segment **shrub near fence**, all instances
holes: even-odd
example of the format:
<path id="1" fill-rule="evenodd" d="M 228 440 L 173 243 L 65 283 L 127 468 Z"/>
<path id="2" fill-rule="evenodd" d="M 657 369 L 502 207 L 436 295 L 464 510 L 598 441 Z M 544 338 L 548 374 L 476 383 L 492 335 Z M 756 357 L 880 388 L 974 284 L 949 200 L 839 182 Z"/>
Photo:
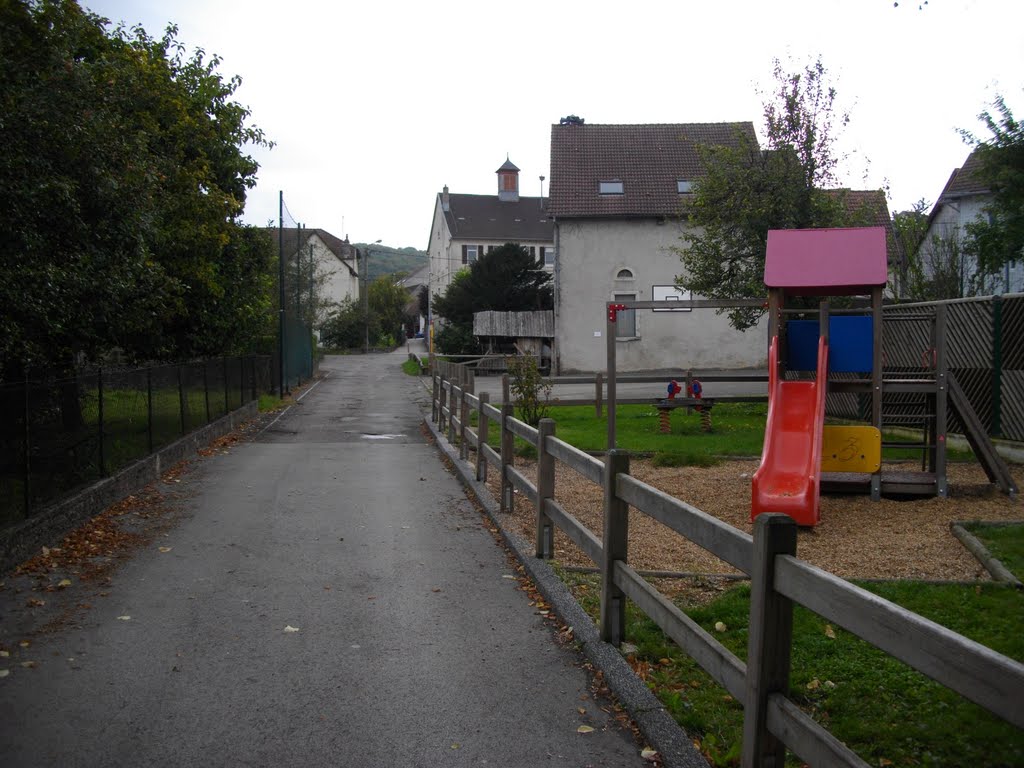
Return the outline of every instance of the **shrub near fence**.
<path id="1" fill-rule="evenodd" d="M 485 480 L 488 464 L 500 472 L 502 511 L 512 508 L 514 487 L 534 507 L 536 556 L 549 558 L 553 551 L 553 525 L 557 525 L 601 570 L 600 630 L 602 639 L 619 645 L 624 639 L 626 598 L 633 600 L 660 628 L 744 706 L 742 766 L 783 766 L 787 748 L 811 765 L 867 767 L 866 763 L 788 698 L 793 603 L 800 604 L 1020 728 L 1024 728 L 1024 665 L 796 558 L 796 524 L 786 515 L 767 514 L 757 517 L 753 537 L 630 476 L 628 453 L 612 450 L 603 463 L 555 437 L 555 422 L 544 418 L 537 430 L 514 418 L 507 397 L 500 410 L 489 404 L 488 393 L 469 394 L 440 376 L 435 376 L 432 416 L 451 441 L 460 440 L 463 457 L 470 446 L 476 448 L 477 479 Z M 751 577 L 751 598 L 747 663 L 740 660 L 628 565 L 627 527 L 629 506 L 648 515 Z M 600 539 L 555 501 L 555 465 L 557 461 L 604 488 L 604 530 Z M 537 448 L 537 475 L 532 481 L 514 466 L 510 447 L 514 435 Z M 501 431 L 501 452 L 486 443 L 491 426 Z M 469 428 L 470 412 L 478 413 L 478 429 Z"/>
<path id="2" fill-rule="evenodd" d="M 63 495 L 109 475 L 268 391 L 271 385 L 270 357 L 264 356 L 218 358 L 186 364 L 127 369 L 99 368 L 80 372 L 73 376 L 43 375 L 0 385 L 0 400 L 4 416 L 0 430 L 0 526 L 21 520 Z"/>

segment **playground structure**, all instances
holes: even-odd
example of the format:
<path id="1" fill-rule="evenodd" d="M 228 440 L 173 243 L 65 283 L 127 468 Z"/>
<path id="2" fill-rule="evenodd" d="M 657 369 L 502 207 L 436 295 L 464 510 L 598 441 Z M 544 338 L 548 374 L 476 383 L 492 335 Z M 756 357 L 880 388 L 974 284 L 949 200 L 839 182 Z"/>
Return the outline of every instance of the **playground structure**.
<path id="1" fill-rule="evenodd" d="M 963 426 L 964 434 L 991 482 L 1011 496 L 1018 491 L 1005 463 L 995 450 L 981 422 L 945 362 L 946 315 L 941 304 L 926 318 L 931 324 L 931 345 L 920 351 L 923 367 L 911 375 L 885 378 L 882 355 L 882 301 L 888 273 L 885 230 L 879 227 L 773 231 L 769 233 L 764 282 L 769 290 L 769 409 L 762 462 L 752 486 L 752 518 L 764 511 L 789 513 L 800 525 L 815 525 L 819 518 L 819 500 L 821 491 L 868 493 L 876 500 L 883 494 L 947 497 L 946 436 L 948 412 L 954 412 Z M 680 306 L 680 302 L 634 301 L 607 304 L 608 448 L 616 448 L 615 421 L 616 388 L 614 322 L 619 311 Z M 824 424 L 827 395 L 853 396 L 865 406 L 864 425 L 834 426 Z M 914 448 L 922 450 L 922 470 L 882 469 L 882 448 Z M 824 300 L 817 310 L 786 306 L 787 296 L 870 297 L 851 301 L 854 308 L 834 309 Z M 684 302 L 689 309 L 764 306 L 762 298 L 727 301 L 697 299 Z M 885 426 L 918 426 L 923 437 L 916 441 L 882 442 L 881 433 Z M 925 320 L 923 313 L 901 315 L 893 321 Z M 683 400 L 668 408 L 688 405 Z"/>
<path id="2" fill-rule="evenodd" d="M 655 401 L 655 406 L 659 413 L 659 431 L 664 434 L 669 434 L 671 430 L 671 414 L 675 409 L 684 408 L 688 411 L 694 410 L 700 415 L 702 432 L 712 432 L 711 412 L 715 403 L 714 399 L 704 399 L 703 394 L 703 387 L 701 382 L 687 373 L 685 384 L 685 397 L 676 400 L 676 395 L 683 391 L 683 386 L 675 379 L 670 380 L 667 386 L 667 397 Z"/>

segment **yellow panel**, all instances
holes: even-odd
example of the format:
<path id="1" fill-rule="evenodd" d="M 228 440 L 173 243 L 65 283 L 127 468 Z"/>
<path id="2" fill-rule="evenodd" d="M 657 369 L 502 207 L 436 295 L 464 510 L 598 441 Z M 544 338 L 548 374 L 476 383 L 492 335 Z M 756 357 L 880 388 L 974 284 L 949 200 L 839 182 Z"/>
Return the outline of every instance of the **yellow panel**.
<path id="1" fill-rule="evenodd" d="M 881 436 L 878 428 L 861 426 L 824 426 L 822 457 L 822 472 L 846 472 L 873 473 L 879 471 L 881 460 Z"/>

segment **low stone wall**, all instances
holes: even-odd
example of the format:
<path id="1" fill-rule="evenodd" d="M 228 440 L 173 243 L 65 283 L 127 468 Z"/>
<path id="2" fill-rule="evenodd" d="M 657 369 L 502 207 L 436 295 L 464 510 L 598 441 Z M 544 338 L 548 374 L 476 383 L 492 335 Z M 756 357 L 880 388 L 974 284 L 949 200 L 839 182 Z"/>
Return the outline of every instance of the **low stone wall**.
<path id="1" fill-rule="evenodd" d="M 231 432 L 244 422 L 253 419 L 258 413 L 257 401 L 251 401 L 240 408 L 166 446 L 154 453 L 122 469 L 115 474 L 37 512 L 27 519 L 0 532 L 0 573 L 7 572 L 39 550 L 42 546 L 53 545 L 74 528 L 118 501 L 159 479 L 166 470 L 181 461 L 195 456 L 198 450 L 220 437 Z"/>

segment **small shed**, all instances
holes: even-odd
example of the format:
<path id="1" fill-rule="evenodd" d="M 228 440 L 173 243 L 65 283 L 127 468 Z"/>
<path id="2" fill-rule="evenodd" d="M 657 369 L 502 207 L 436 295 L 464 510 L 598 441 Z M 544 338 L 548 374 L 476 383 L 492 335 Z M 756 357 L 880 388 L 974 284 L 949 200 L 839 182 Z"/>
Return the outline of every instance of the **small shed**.
<path id="1" fill-rule="evenodd" d="M 550 354 L 551 340 L 554 336 L 554 325 L 553 310 L 541 311 L 517 312 L 486 311 L 474 313 L 473 334 L 483 342 L 488 353 L 506 352 L 534 356 L 541 360 L 542 367 L 547 364 Z"/>

